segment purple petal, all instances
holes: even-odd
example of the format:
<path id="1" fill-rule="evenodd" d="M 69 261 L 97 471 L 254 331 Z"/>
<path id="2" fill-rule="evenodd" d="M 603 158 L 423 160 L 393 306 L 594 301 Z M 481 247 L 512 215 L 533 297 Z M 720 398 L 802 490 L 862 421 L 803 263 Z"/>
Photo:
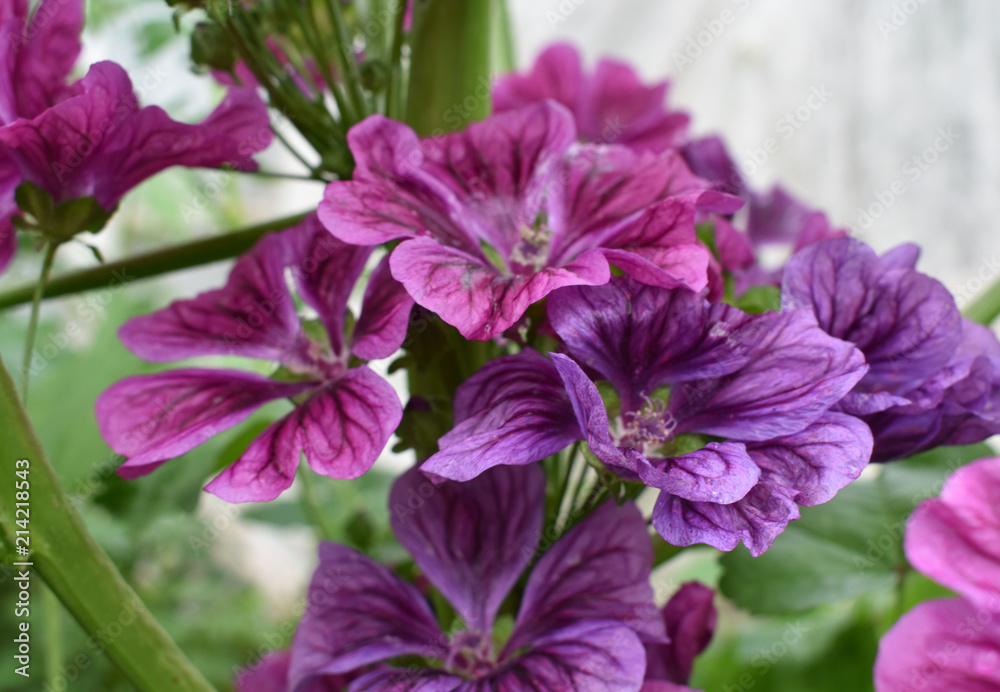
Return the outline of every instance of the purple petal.
<path id="1" fill-rule="evenodd" d="M 272 424 L 255 440 L 241 457 L 206 486 L 206 490 L 230 502 L 265 501 L 273 499 L 291 485 L 302 451 L 311 468 L 321 475 L 341 479 L 357 478 L 367 472 L 375 462 L 402 418 L 402 407 L 392 386 L 365 365 L 348 371 L 338 380 L 320 389 L 288 415 Z"/>
<path id="2" fill-rule="evenodd" d="M 348 300 L 371 252 L 370 248 L 347 244 L 330 235 L 321 225 L 315 216 L 310 216 L 297 228 L 284 236 L 284 242 L 290 245 L 289 258 L 297 289 L 303 300 L 319 314 L 329 336 L 333 352 L 338 355 L 347 355 L 343 339 Z"/>
<path id="3" fill-rule="evenodd" d="M 348 692 L 452 692 L 464 684 L 463 678 L 457 677 L 441 671 L 426 669 L 402 668 L 387 668 L 377 670 L 360 677 L 348 688 Z"/>
<path id="4" fill-rule="evenodd" d="M 643 685 L 640 692 L 699 692 L 683 685 L 679 685 L 669 682 L 661 680 L 647 680 Z"/>
<path id="5" fill-rule="evenodd" d="M 736 165 L 728 153 L 722 140 L 716 136 L 711 136 L 689 142 L 682 147 L 681 152 L 686 162 L 695 174 L 711 183 L 719 190 L 734 195 L 745 195 L 747 191 L 743 178 Z"/>
<path id="6" fill-rule="evenodd" d="M 826 333 L 855 343 L 864 353 L 871 369 L 862 386 L 874 391 L 930 376 L 945 366 L 957 346 L 960 336 L 960 316 L 951 295 L 940 282 L 910 269 L 889 269 L 883 265 L 870 247 L 854 239 L 840 238 L 816 243 L 796 253 L 785 268 L 782 292 L 782 306 L 787 309 L 803 308 L 811 311 Z"/>
<path id="7" fill-rule="evenodd" d="M 838 491 L 857 478 L 869 462 L 872 449 L 872 434 L 860 419 L 840 413 L 828 412 L 803 431 L 781 438 L 748 445 L 749 454 L 762 470 L 762 481 L 785 490 L 791 499 L 802 506 L 814 506 L 831 500 Z"/>
<path id="8" fill-rule="evenodd" d="M 406 338 L 413 301 L 401 284 L 392 277 L 388 256 L 378 264 L 368 281 L 361 312 L 353 334 L 352 354 L 366 360 L 371 360 L 389 357 L 399 349 Z"/>
<path id="9" fill-rule="evenodd" d="M 631 468 L 645 484 L 680 496 L 689 500 L 718 503 L 731 503 L 743 498 L 756 484 L 762 473 L 743 443 L 723 442 L 709 442 L 704 448 L 669 459 L 655 459 L 650 462 L 632 449 L 625 455 L 628 459 L 635 462 L 635 466 Z"/>
<path id="10" fill-rule="evenodd" d="M 591 620 L 608 620 L 625 624 L 646 637 L 662 640 L 665 632 L 664 624 L 656 608 L 650 578 L 653 554 L 646 523 L 634 504 L 617 505 L 609 501 L 556 542 L 538 561 L 527 583 L 514 630 L 506 648 L 507 653 L 515 651 L 574 623 Z"/>
<path id="11" fill-rule="evenodd" d="M 923 502 L 910 518 L 905 538 L 905 546 L 908 559 L 915 568 L 982 607 L 1000 613 L 1000 457 L 977 461 L 955 471 L 947 480 L 940 497 Z"/>
<path id="12" fill-rule="evenodd" d="M 493 86 L 492 98 L 494 111 L 499 112 L 515 110 L 550 99 L 561 104 L 575 114 L 579 110 L 582 93 L 581 86 L 584 80 L 579 52 L 571 44 L 553 44 L 539 55 L 530 73 L 526 75 L 511 74 L 498 79 Z"/>
<path id="13" fill-rule="evenodd" d="M 13 225 L 8 218 L 0 217 L 0 274 L 4 271 L 13 259 L 18 247 L 16 233 Z"/>
<path id="14" fill-rule="evenodd" d="M 235 692 L 289 692 L 288 673 L 291 660 L 291 650 L 268 654 L 251 666 L 242 670 L 237 676 L 235 682 Z M 299 687 L 298 692 L 342 692 L 352 679 L 353 675 L 324 675 Z"/>
<path id="15" fill-rule="evenodd" d="M 891 249 L 883 254 L 880 259 L 883 266 L 890 269 L 915 269 L 921 251 L 920 246 L 914 243 L 905 243 Z"/>
<path id="16" fill-rule="evenodd" d="M 127 378 L 113 385 L 99 396 L 95 406 L 100 432 L 111 448 L 129 458 L 117 471 L 123 478 L 134 478 L 151 472 L 164 461 L 179 456 L 204 442 L 216 434 L 240 423 L 266 402 L 297 395 L 315 386 L 312 382 L 284 383 L 251 373 L 229 370 L 205 370 L 189 369 Z"/>
<path id="17" fill-rule="evenodd" d="M 690 678 L 695 658 L 707 647 L 714 633 L 717 617 L 714 601 L 715 591 L 697 582 L 688 582 L 666 603 L 662 614 L 670 644 L 647 644 L 647 661 L 646 678 L 686 684 Z"/>
<path id="18" fill-rule="evenodd" d="M 978 609 L 963 599 L 943 599 L 920 603 L 900 619 L 881 640 L 874 672 L 875 692 L 908 692 L 915 689 L 924 692 L 994 692 L 1000 688 L 1000 626 L 995 613 Z"/>
<path id="19" fill-rule="evenodd" d="M 754 245 L 777 243 L 792 245 L 797 249 L 826 238 L 843 236 L 845 232 L 832 229 L 825 215 L 821 212 L 808 208 L 780 187 L 776 187 L 766 194 L 751 194 L 747 224 L 747 234 Z"/>
<path id="20" fill-rule="evenodd" d="M 540 467 L 496 467 L 466 483 L 446 482 L 435 487 L 419 469 L 412 469 L 397 480 L 390 495 L 391 522 L 398 541 L 409 551 L 420 568 L 455 608 L 470 630 L 489 633 L 497 611 L 531 558 L 542 527 L 545 495 L 545 479 Z"/>
<path id="21" fill-rule="evenodd" d="M 694 431 L 749 441 L 759 441 L 798 432 L 814 421 L 855 386 L 867 370 L 863 355 L 852 344 L 829 336 L 817 327 L 810 314 L 803 311 L 757 314 L 735 330 L 724 335 L 750 359 L 738 372 L 715 379 L 679 383 L 671 392 L 669 409 L 676 418 L 679 432 Z M 728 306 L 713 306 L 709 321 L 716 322 L 715 315 L 731 311 Z M 719 329 L 725 332 L 725 323 L 719 320 Z"/>
<path id="22" fill-rule="evenodd" d="M 731 550 L 742 540 L 752 555 L 757 556 L 765 552 L 790 521 L 799 518 L 799 508 L 782 490 L 760 481 L 743 499 L 730 504 L 720 504 L 690 501 L 666 492 L 661 492 L 653 511 L 652 524 L 659 534 L 670 544 L 681 546 L 704 543 L 722 550 Z"/>
<path id="23" fill-rule="evenodd" d="M 445 246 L 428 238 L 416 238 L 404 242 L 394 250 L 391 259 L 392 275 L 402 283 L 417 303 L 437 313 L 447 322 L 458 328 L 465 338 L 484 340 L 504 331 L 518 320 L 529 306 L 560 287 L 584 284 L 590 285 L 605 283 L 611 275 L 607 262 L 599 253 L 589 253 L 560 268 L 546 268 L 534 274 L 505 276 L 489 263 L 458 249 Z"/>
<path id="24" fill-rule="evenodd" d="M 529 348 L 520 353 L 492 360 L 458 388 L 455 400 L 456 426 L 440 440 L 441 451 L 428 459 L 421 467 L 425 472 L 453 480 L 468 480 L 496 465 L 520 465 L 539 461 L 581 439 L 582 435 L 561 378 L 550 360 Z"/>
<path id="25" fill-rule="evenodd" d="M 206 355 L 235 355 L 294 364 L 302 360 L 307 343 L 301 331 L 294 303 L 285 283 L 283 272 L 286 262 L 287 235 L 271 234 L 261 239 L 251 250 L 238 259 L 224 287 L 204 293 L 192 299 L 176 301 L 166 308 L 151 314 L 132 318 L 118 331 L 123 344 L 142 359 L 155 362 L 164 362 Z"/>
<path id="26" fill-rule="evenodd" d="M 370 664 L 405 655 L 412 655 L 443 659 L 447 654 L 447 643 L 430 607 L 414 586 L 400 579 L 386 568 L 360 553 L 339 544 L 323 543 L 320 547 L 320 562 L 309 586 L 306 609 L 293 641 L 289 689 L 294 690 L 322 675 L 350 672 Z"/>

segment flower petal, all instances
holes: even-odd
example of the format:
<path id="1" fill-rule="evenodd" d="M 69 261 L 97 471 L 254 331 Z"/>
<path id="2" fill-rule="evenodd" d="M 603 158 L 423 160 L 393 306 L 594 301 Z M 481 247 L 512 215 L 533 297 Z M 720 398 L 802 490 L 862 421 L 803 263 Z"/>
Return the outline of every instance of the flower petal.
<path id="1" fill-rule="evenodd" d="M 975 607 L 963 599 L 941 599 L 920 603 L 901 618 L 881 640 L 874 670 L 875 692 L 908 692 L 915 689 L 924 692 L 995 692 L 1000 686 L 1000 625 L 995 614 Z"/>
<path id="2" fill-rule="evenodd" d="M 579 53 L 571 44 L 557 43 L 546 48 L 538 57 L 531 71 L 527 75 L 512 74 L 506 75 L 498 79 L 493 86 L 492 97 L 494 111 L 498 113 L 518 109 L 550 99 L 560 103 L 575 114 L 580 107 L 581 87 L 584 79 Z"/>
<path id="3" fill-rule="evenodd" d="M 371 360 L 389 357 L 398 350 L 406 338 L 413 301 L 402 285 L 392 277 L 388 257 L 384 257 L 369 278 L 366 288 L 362 310 L 354 330 L 352 353 L 363 359 Z"/>
<path id="4" fill-rule="evenodd" d="M 291 485 L 302 451 L 311 468 L 318 473 L 332 478 L 347 479 L 359 477 L 369 470 L 379 456 L 402 417 L 402 407 L 392 386 L 365 365 L 348 371 L 338 380 L 320 389 L 288 415 L 272 424 L 255 440 L 241 457 L 207 485 L 205 489 L 230 502 L 265 501 L 273 499 Z"/>
<path id="5" fill-rule="evenodd" d="M 229 370 L 180 369 L 152 375 L 133 376 L 117 382 L 100 395 L 95 406 L 100 432 L 109 445 L 117 452 L 129 458 L 117 471 L 124 478 L 134 478 L 151 472 L 164 461 L 181 455 L 217 434 L 240 423 L 266 402 L 299 394 L 316 385 L 310 382 L 284 383 L 251 373 Z"/>
<path id="6" fill-rule="evenodd" d="M 348 692 L 453 692 L 465 683 L 463 679 L 438 670 L 406 668 L 383 668 L 371 672 L 360 677 L 348 688 Z"/>
<path id="7" fill-rule="evenodd" d="M 291 650 L 286 650 L 268 654 L 249 667 L 243 669 L 237 676 L 235 682 L 235 692 L 289 692 L 288 681 L 288 673 L 291 660 Z M 299 692 L 342 692 L 352 679 L 351 675 L 324 675 L 300 687 Z"/>
<path id="8" fill-rule="evenodd" d="M 635 462 L 634 471 L 647 486 L 658 488 L 690 500 L 717 503 L 731 503 L 743 498 L 756 484 L 762 473 L 743 443 L 723 442 L 709 442 L 705 447 L 673 458 L 648 461 L 634 450 L 626 451 L 626 458 Z"/>
<path id="9" fill-rule="evenodd" d="M 614 621 L 627 625 L 643 636 L 653 639 L 663 639 L 665 633 L 663 621 L 656 607 L 650 577 L 653 555 L 646 522 L 633 503 L 620 506 L 609 500 L 559 540 L 543 554 L 528 579 L 517 620 L 505 651 L 513 652 L 561 629 L 582 621 L 603 620 Z"/>
<path id="10" fill-rule="evenodd" d="M 345 546 L 333 543 L 322 543 L 319 550 L 320 561 L 310 583 L 305 612 L 294 637 L 288 689 L 295 690 L 322 675 L 346 673 L 370 664 L 405 655 L 444 658 L 447 654 L 447 639 L 440 629 L 429 605 L 416 588 L 366 556 Z"/>
<path id="11" fill-rule="evenodd" d="M 412 469 L 397 480 L 390 494 L 391 524 L 398 540 L 409 551 L 420 568 L 455 608 L 470 630 L 489 633 L 497 611 L 531 558 L 542 527 L 545 495 L 545 478 L 540 468 L 534 465 L 525 467 L 504 466 L 495 468 L 466 483 L 446 482 L 436 486 L 418 469 Z"/>
<path id="12" fill-rule="evenodd" d="M 940 497 L 924 501 L 910 518 L 905 538 L 905 548 L 908 559 L 916 569 L 981 606 L 1000 613 L 1000 457 L 976 461 L 955 471 L 947 480 Z"/>
<path id="13" fill-rule="evenodd" d="M 224 287 L 201 294 L 194 298 L 177 301 L 160 311 L 130 319 L 119 331 L 119 336 L 126 347 L 141 358 L 154 362 L 164 362 L 206 355 L 235 355 L 294 364 L 300 360 L 305 343 L 293 301 L 285 283 L 283 272 L 287 257 L 287 235 L 271 234 L 261 239 L 252 249 L 237 260 Z"/>
<path id="14" fill-rule="evenodd" d="M 686 684 L 690 678 L 694 660 L 708 645 L 714 633 L 717 617 L 717 613 L 713 603 L 715 594 L 713 590 L 697 582 L 688 582 L 681 586 L 663 608 L 662 615 L 670 642 L 666 644 L 646 644 L 647 660 L 646 678 Z"/>
<path id="15" fill-rule="evenodd" d="M 581 439 L 582 435 L 561 378 L 550 360 L 529 348 L 516 355 L 501 357 L 488 363 L 458 388 L 454 405 L 456 426 L 439 440 L 441 451 L 428 459 L 422 466 L 423 471 L 445 478 L 462 481 L 471 479 L 491 467 L 503 464 L 519 465 L 539 461 Z"/>

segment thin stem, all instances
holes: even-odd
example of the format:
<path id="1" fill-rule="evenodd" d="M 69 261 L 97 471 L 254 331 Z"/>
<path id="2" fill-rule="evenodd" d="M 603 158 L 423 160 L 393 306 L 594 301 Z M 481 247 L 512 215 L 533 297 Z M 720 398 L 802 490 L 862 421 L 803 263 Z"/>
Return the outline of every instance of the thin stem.
<path id="1" fill-rule="evenodd" d="M 312 175 L 305 175 L 271 171 L 258 170 L 256 171 L 238 171 L 247 174 L 267 178 L 284 179 L 326 183 L 327 182 L 320 177 Z"/>
<path id="2" fill-rule="evenodd" d="M 308 161 L 289 141 L 278 129 L 272 126 L 271 129 L 276 138 L 280 141 L 285 148 L 312 173 L 312 177 L 316 177 L 316 170 Z"/>
<path id="3" fill-rule="evenodd" d="M 347 88 L 357 116 L 359 120 L 367 116 L 369 112 L 367 101 L 363 89 L 358 64 L 353 51 L 353 44 L 350 38 L 343 16 L 340 2 L 336 0 L 326 0 L 327 9 L 333 23 L 334 32 L 337 42 L 337 55 L 341 66 L 344 82 Z"/>
<path id="4" fill-rule="evenodd" d="M 22 401 L 26 406 L 30 377 L 30 368 L 40 314 L 41 302 L 45 294 L 45 289 L 50 276 L 55 254 L 59 243 L 49 240 L 46 245 L 42 269 L 40 278 L 33 291 L 32 308 L 27 331 L 21 371 L 21 395 Z"/>
<path id="5" fill-rule="evenodd" d="M 249 249 L 266 233 L 285 229 L 297 225 L 309 214 L 302 213 L 206 239 L 199 240 L 106 264 L 54 278 L 48 284 L 43 299 L 55 298 L 61 296 L 110 286 L 203 265 L 237 256 Z M 0 310 L 30 302 L 36 291 L 34 284 L 17 288 L 0 295 Z"/>
<path id="6" fill-rule="evenodd" d="M 396 4 L 397 9 L 390 58 L 390 81 L 386 98 L 386 115 L 391 118 L 399 120 L 403 117 L 403 82 L 402 49 L 405 35 L 404 22 L 407 6 L 404 1 Z"/>
<path id="7" fill-rule="evenodd" d="M 305 463 L 299 463 L 299 475 L 303 488 L 301 502 L 304 512 L 320 535 L 322 539 L 330 541 L 336 537 L 336 533 L 329 523 L 321 509 L 311 471 Z"/>
<path id="8" fill-rule="evenodd" d="M 996 320 L 1000 313 L 1000 278 L 992 284 L 971 303 L 964 311 L 965 317 L 980 324 L 989 325 Z"/>

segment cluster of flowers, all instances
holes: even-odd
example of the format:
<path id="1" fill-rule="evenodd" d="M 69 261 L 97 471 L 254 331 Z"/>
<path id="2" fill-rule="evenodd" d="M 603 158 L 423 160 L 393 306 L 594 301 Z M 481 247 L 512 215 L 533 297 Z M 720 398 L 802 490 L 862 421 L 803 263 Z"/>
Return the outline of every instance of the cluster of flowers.
<path id="1" fill-rule="evenodd" d="M 397 481 L 390 500 L 395 533 L 427 579 L 411 585 L 362 554 L 326 543 L 292 651 L 270 657 L 240 679 L 242 690 L 587 690 L 663 692 L 682 688 L 713 627 L 712 593 L 698 585 L 685 586 L 660 612 L 653 602 L 647 522 L 632 504 L 605 503 L 538 557 L 546 491 L 539 461 L 578 443 L 618 480 L 658 491 L 651 526 L 674 546 L 705 543 L 727 551 L 740 543 L 759 556 L 803 507 L 828 501 L 870 462 L 897 459 L 940 445 L 974 442 L 1000 432 L 1000 345 L 990 331 L 962 319 L 947 289 L 915 269 L 918 249 L 905 245 L 880 256 L 780 189 L 759 193 L 749 189 L 718 139 L 689 139 L 686 115 L 665 108 L 666 84 L 647 86 L 624 64 L 605 59 L 588 75 L 572 47 L 558 45 L 544 52 L 530 73 L 505 77 L 493 88 L 495 115 L 460 132 L 422 139 L 404 124 L 374 114 L 349 131 L 354 177 L 329 184 L 317 213 L 293 228 L 266 237 L 237 262 L 225 286 L 126 323 L 120 337 L 136 355 L 158 363 L 208 355 L 239 356 L 279 364 L 271 377 L 240 370 L 189 368 L 124 379 L 106 391 L 96 405 L 101 433 L 126 460 L 119 474 L 141 476 L 241 422 L 268 401 L 291 399 L 294 410 L 271 425 L 205 489 L 231 502 L 272 500 L 291 485 L 301 456 L 321 475 L 353 479 L 370 469 L 404 416 L 396 391 L 366 363 L 392 356 L 404 343 L 414 305 L 435 313 L 469 340 L 491 340 L 506 351 L 457 389 L 454 428 L 439 440 L 439 450 Z M 248 157 L 271 142 L 266 109 L 253 88 L 235 88 L 201 126 L 177 124 L 156 107 L 139 108 L 129 79 L 118 65 L 97 62 L 79 82 L 66 84 L 79 49 L 82 2 L 45 0 L 30 18 L 26 0 L 2 4 L 3 80 L 32 88 L 0 88 L 12 98 L 0 105 L 0 267 L 14 252 L 13 226 L 52 232 L 44 217 L 73 218 L 81 208 L 109 215 L 127 190 L 167 166 L 253 166 Z M 761 314 L 738 309 L 735 299 L 754 287 L 768 287 L 780 301 Z M 392 248 L 370 273 L 357 320 L 348 310 L 348 300 L 380 245 Z M 439 619 L 426 600 L 431 584 L 449 601 L 455 616 Z M 781 268 L 761 262 L 762 250 L 777 243 L 791 256 Z M 548 355 L 531 348 L 530 332 L 557 344 Z"/>

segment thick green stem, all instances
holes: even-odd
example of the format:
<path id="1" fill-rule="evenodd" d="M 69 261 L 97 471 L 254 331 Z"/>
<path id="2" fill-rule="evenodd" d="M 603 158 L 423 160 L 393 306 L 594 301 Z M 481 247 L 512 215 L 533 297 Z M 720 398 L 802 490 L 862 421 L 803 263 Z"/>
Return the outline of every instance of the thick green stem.
<path id="1" fill-rule="evenodd" d="M 30 555 L 20 558 L 17 569 L 31 576 L 39 575 L 55 593 L 67 609 L 134 686 L 142 692 L 210 692 L 213 688 L 191 664 L 122 577 L 113 563 L 89 534 L 44 454 L 17 396 L 12 378 L 0 360 L 0 476 L 3 490 L 0 494 L 0 527 L 9 540 L 18 528 L 13 485 L 17 471 L 27 469 L 30 497 Z"/>
<path id="2" fill-rule="evenodd" d="M 233 232 L 164 249 L 54 278 L 48 284 L 43 298 L 47 299 L 100 288 L 198 266 L 235 257 L 250 249 L 264 234 L 291 227 L 301 222 L 309 213 L 302 213 Z M 31 284 L 0 294 L 0 310 L 30 302 L 36 292 L 36 284 Z"/>
<path id="3" fill-rule="evenodd" d="M 30 367 L 35 338 L 39 321 L 41 304 L 50 276 L 55 254 L 59 244 L 52 241 L 47 241 L 40 279 L 34 288 L 32 299 L 32 309 L 26 337 L 20 376 L 21 384 L 21 397 L 23 402 L 27 404 L 28 387 L 30 380 Z"/>
<path id="4" fill-rule="evenodd" d="M 412 54 L 406 116 L 406 121 L 422 136 L 460 130 L 469 123 L 485 118 L 491 111 L 490 88 L 491 64 L 491 22 L 494 0 L 427 0 L 418 7 L 411 38 Z"/>
<path id="5" fill-rule="evenodd" d="M 996 282 L 991 285 L 970 304 L 964 311 L 964 315 L 971 320 L 986 325 L 992 324 L 1000 314 L 1000 278 Z"/>

